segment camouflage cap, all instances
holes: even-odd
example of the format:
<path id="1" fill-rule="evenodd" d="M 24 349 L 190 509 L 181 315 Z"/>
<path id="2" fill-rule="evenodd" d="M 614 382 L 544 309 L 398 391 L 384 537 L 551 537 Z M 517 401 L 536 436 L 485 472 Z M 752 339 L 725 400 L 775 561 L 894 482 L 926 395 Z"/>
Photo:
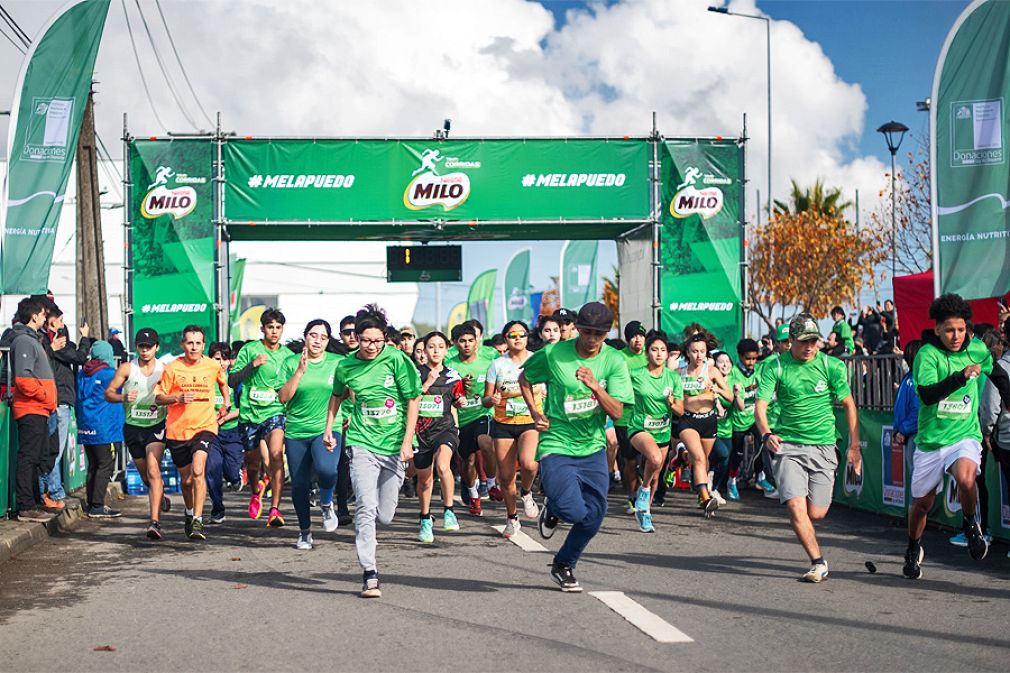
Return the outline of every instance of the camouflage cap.
<path id="1" fill-rule="evenodd" d="M 798 341 L 807 341 L 821 338 L 819 328 L 816 321 L 811 314 L 804 313 L 800 313 L 792 319 L 789 325 L 789 335 L 791 339 Z"/>

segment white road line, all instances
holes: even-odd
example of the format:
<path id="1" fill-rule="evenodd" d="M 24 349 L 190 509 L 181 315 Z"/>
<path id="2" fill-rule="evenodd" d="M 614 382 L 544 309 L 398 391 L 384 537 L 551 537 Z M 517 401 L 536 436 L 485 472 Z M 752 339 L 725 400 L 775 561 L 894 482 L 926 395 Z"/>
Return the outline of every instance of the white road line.
<path id="1" fill-rule="evenodd" d="M 623 592 L 611 591 L 597 591 L 588 593 L 602 602 L 637 628 L 658 642 L 667 643 L 688 643 L 695 641 L 691 638 L 664 620 L 627 596 Z"/>
<path id="2" fill-rule="evenodd" d="M 509 540 L 524 551 L 529 552 L 548 552 L 548 549 L 534 540 L 521 530 Z M 500 533 L 504 531 L 504 525 L 490 525 L 493 529 Z"/>

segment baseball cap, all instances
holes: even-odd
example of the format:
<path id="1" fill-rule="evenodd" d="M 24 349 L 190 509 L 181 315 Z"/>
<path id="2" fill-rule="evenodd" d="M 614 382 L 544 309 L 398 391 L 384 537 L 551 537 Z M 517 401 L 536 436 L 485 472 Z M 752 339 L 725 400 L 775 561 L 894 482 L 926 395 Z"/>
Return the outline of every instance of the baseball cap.
<path id="1" fill-rule="evenodd" d="M 790 328 L 789 324 L 783 323 L 777 327 L 775 337 L 775 341 L 785 341 L 789 340 L 790 336 Z"/>
<path id="2" fill-rule="evenodd" d="M 576 314 L 569 309 L 565 308 L 561 308 L 554 312 L 552 317 L 560 321 L 571 322 L 575 322 L 577 318 Z"/>
<path id="3" fill-rule="evenodd" d="M 647 331 L 640 321 L 635 320 L 627 323 L 624 328 L 624 334 L 625 340 L 629 340 L 637 335 L 646 335 Z"/>
<path id="4" fill-rule="evenodd" d="M 798 341 L 810 341 L 821 337 L 818 325 L 812 315 L 805 313 L 800 313 L 792 319 L 789 325 L 789 335 L 791 339 Z"/>
<path id="5" fill-rule="evenodd" d="M 134 341 L 134 345 L 159 345 L 159 336 L 156 331 L 150 328 L 143 328 L 137 331 Z"/>
<path id="6" fill-rule="evenodd" d="M 591 302 L 586 304 L 581 308 L 575 321 L 576 328 L 580 330 L 584 329 L 609 332 L 613 324 L 613 313 L 605 304 L 598 302 Z"/>
<path id="7" fill-rule="evenodd" d="M 414 327 L 408 324 L 399 329 L 401 335 L 407 334 L 405 335 L 410 335 L 416 337 L 417 335 Z"/>

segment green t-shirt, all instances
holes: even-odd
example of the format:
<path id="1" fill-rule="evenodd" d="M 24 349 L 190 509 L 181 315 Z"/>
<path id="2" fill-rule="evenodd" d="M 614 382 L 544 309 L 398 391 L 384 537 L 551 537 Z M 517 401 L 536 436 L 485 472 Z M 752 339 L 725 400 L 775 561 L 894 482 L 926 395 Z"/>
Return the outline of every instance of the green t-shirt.
<path id="1" fill-rule="evenodd" d="M 770 430 L 774 430 L 777 426 L 779 415 L 779 409 L 777 400 L 777 396 L 774 392 L 771 399 L 768 403 L 766 414 Z M 770 366 L 775 367 L 779 357 L 777 352 L 758 362 L 755 367 L 755 383 L 760 384 L 763 368 Z"/>
<path id="2" fill-rule="evenodd" d="M 717 438 L 728 439 L 732 438 L 733 432 L 732 420 L 731 417 L 735 410 L 729 409 L 726 415 L 725 415 L 717 419 Z M 720 402 L 725 410 L 731 403 L 723 401 L 720 397 Z"/>
<path id="3" fill-rule="evenodd" d="M 326 352 L 322 360 L 308 363 L 306 371 L 302 377 L 294 394 L 285 407 L 286 421 L 285 436 L 294 439 L 305 439 L 320 436 L 325 430 L 328 404 L 332 394 L 336 368 L 345 356 Z M 301 355 L 293 353 L 284 363 L 281 375 L 285 383 L 293 376 L 300 363 Z M 341 418 L 338 410 L 334 425 L 334 432 L 339 433 L 341 429 Z"/>
<path id="4" fill-rule="evenodd" d="M 454 370 L 464 379 L 468 376 L 472 376 L 472 381 L 466 392 L 466 406 L 457 409 L 458 421 L 460 428 L 483 417 L 493 415 L 493 408 L 483 408 L 482 401 L 484 393 L 487 372 L 492 363 L 500 356 L 495 349 L 488 347 L 483 347 L 478 349 L 476 356 L 472 362 L 464 363 L 457 355 L 444 361 L 444 366 Z"/>
<path id="5" fill-rule="evenodd" d="M 260 354 L 265 354 L 269 360 L 257 368 L 242 382 L 239 421 L 246 424 L 259 424 L 274 416 L 284 414 L 284 405 L 280 403 L 276 392 L 288 381 L 281 376 L 281 369 L 286 359 L 292 354 L 291 350 L 283 346 L 273 351 L 266 348 L 261 341 L 253 341 L 242 347 L 232 366 L 232 372 L 238 372 L 254 361 Z"/>
<path id="6" fill-rule="evenodd" d="M 627 405 L 634 404 L 634 394 L 625 358 L 616 350 L 605 344 L 599 354 L 589 359 L 580 358 L 576 350 L 576 339 L 556 343 L 552 348 L 539 350 L 527 360 L 524 371 L 525 378 L 531 383 L 547 383 L 547 397 L 544 410 L 551 427 L 541 434 L 537 451 L 537 459 L 550 454 L 584 457 L 606 449 L 605 423 L 606 414 L 591 391 L 576 379 L 576 370 L 582 366 L 590 367 L 596 379 L 613 398 Z"/>
<path id="7" fill-rule="evenodd" d="M 838 335 L 838 341 L 844 344 L 848 350 L 849 354 L 854 354 L 855 350 L 852 328 L 844 319 L 835 322 L 832 328 L 832 332 Z"/>
<path id="8" fill-rule="evenodd" d="M 659 376 L 655 376 L 645 366 L 629 370 L 634 396 L 634 405 L 625 405 L 625 415 L 629 420 L 628 428 L 631 434 L 642 431 L 648 432 L 660 446 L 670 442 L 672 427 L 672 416 L 668 401 L 668 396 L 673 395 L 675 399 L 682 399 L 681 378 L 678 373 L 665 367 Z"/>
<path id="9" fill-rule="evenodd" d="M 218 412 L 224 403 L 224 399 L 219 388 L 220 387 L 215 387 L 215 410 Z M 229 430 L 237 428 L 238 424 L 238 419 L 237 417 L 223 423 L 219 426 L 221 430 Z M 232 404 L 231 409 L 235 409 L 236 407 L 237 400 L 235 400 L 234 392 L 229 386 L 228 390 L 230 399 Z"/>
<path id="10" fill-rule="evenodd" d="M 399 454 L 406 430 L 406 408 L 407 402 L 421 396 L 421 382 L 416 368 L 408 356 L 395 347 L 385 346 L 374 360 L 362 360 L 355 356 L 345 357 L 337 366 L 333 383 L 333 394 L 340 397 L 349 389 L 354 395 L 354 402 L 345 439 L 345 446 L 362 447 L 377 454 L 390 455 Z"/>
<path id="11" fill-rule="evenodd" d="M 729 418 L 733 432 L 745 432 L 755 423 L 754 410 L 758 385 L 757 370 L 753 371 L 749 377 L 738 366 L 734 366 L 727 378 L 727 385 L 732 392 L 736 384 L 742 388 L 740 395 L 744 404 L 744 411 L 740 410 L 735 403 L 730 403 Z"/>
<path id="12" fill-rule="evenodd" d="M 790 352 L 784 352 L 779 358 L 762 369 L 757 396 L 761 400 L 770 400 L 777 392 L 779 409 L 779 418 L 774 431 L 783 441 L 794 444 L 817 445 L 835 445 L 836 433 L 833 401 L 845 399 L 851 395 L 845 363 L 819 351 L 811 361 L 803 363 L 795 360 Z"/>
<path id="13" fill-rule="evenodd" d="M 965 384 L 936 404 L 929 405 L 921 404 L 918 416 L 918 429 L 915 439 L 916 449 L 925 452 L 934 451 L 968 438 L 982 440 L 978 414 L 980 396 L 983 389 L 984 380 L 981 376 L 975 379 L 969 379 Z M 917 386 L 929 386 L 937 383 L 973 364 L 980 365 L 982 375 L 988 376 L 992 372 L 993 360 L 985 344 L 978 339 L 972 338 L 966 347 L 956 354 L 931 344 L 924 345 L 915 358 L 913 370 L 913 380 Z"/>
<path id="14" fill-rule="evenodd" d="M 637 369 L 647 367 L 648 363 L 648 358 L 644 349 L 640 353 L 636 354 L 631 352 L 630 347 L 617 351 L 626 358 L 626 362 L 629 372 L 631 372 Z M 632 410 L 632 405 L 626 405 L 623 414 L 620 419 L 614 421 L 614 426 L 625 427 L 629 427 Z"/>

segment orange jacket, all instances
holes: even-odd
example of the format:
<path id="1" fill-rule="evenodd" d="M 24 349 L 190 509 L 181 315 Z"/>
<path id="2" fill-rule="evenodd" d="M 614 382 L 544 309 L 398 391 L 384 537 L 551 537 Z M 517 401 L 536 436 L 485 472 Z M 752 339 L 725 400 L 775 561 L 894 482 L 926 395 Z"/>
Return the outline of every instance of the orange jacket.
<path id="1" fill-rule="evenodd" d="M 56 410 L 58 402 L 56 385 L 51 364 L 41 343 L 39 333 L 25 325 L 17 324 L 12 328 L 13 336 L 10 353 L 14 391 L 12 407 L 14 418 L 18 419 L 26 415 L 33 414 L 48 416 Z"/>

